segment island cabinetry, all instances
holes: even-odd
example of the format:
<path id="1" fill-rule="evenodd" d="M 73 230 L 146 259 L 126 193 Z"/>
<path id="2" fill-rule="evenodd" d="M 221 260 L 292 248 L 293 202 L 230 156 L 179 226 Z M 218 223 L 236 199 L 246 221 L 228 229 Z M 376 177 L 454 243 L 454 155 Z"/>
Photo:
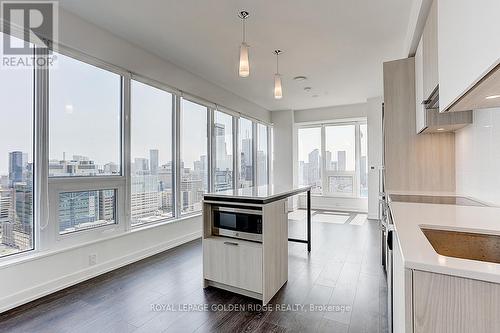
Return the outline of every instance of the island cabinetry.
<path id="1" fill-rule="evenodd" d="M 288 234 L 287 199 L 282 199 L 263 204 L 247 204 L 219 201 L 204 201 L 203 241 L 203 274 L 205 287 L 211 286 L 227 290 L 261 300 L 263 304 L 267 304 L 288 279 Z M 221 211 L 221 207 L 228 211 L 232 209 L 251 209 L 261 212 L 262 220 L 261 239 L 253 241 L 238 238 L 238 233 L 231 237 L 216 234 L 214 224 L 214 211 Z"/>

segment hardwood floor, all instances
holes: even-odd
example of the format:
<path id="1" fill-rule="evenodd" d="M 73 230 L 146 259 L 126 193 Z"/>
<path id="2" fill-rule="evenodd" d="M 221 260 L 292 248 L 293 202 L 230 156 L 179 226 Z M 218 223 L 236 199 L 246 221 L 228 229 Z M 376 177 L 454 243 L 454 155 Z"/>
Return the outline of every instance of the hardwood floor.
<path id="1" fill-rule="evenodd" d="M 271 301 L 268 309 L 257 309 L 258 301 L 213 288 L 202 289 L 201 240 L 194 241 L 63 290 L 0 315 L 0 332 L 135 332 L 344 332 L 387 332 L 386 300 L 387 294 L 386 280 L 380 264 L 380 233 L 377 221 L 363 221 L 349 213 L 344 222 L 343 218 L 324 219 L 331 212 L 314 212 L 312 253 L 308 254 L 304 244 L 289 243 L 289 281 Z M 290 234 L 294 237 L 304 237 L 305 223 L 300 220 L 300 213 L 290 220 Z M 226 305 L 243 306 L 245 311 L 213 311 L 212 307 L 217 308 Z M 184 305 L 207 306 L 208 311 L 190 311 L 178 307 Z M 329 309 L 324 308 L 309 309 L 310 305 L 334 305 Z M 286 311 L 276 311 L 277 307 L 291 307 Z M 292 309 L 299 305 L 305 305 L 304 309 Z M 169 306 L 181 311 L 169 311 Z"/>

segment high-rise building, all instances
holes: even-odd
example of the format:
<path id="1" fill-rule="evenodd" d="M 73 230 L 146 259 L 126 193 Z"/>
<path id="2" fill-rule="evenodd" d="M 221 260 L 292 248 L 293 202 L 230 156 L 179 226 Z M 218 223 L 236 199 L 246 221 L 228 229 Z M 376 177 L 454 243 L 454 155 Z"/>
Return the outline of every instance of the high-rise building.
<path id="1" fill-rule="evenodd" d="M 132 175 L 131 200 L 131 211 L 132 223 L 135 224 L 141 223 L 160 214 L 161 200 L 159 189 L 159 184 L 158 175 Z"/>
<path id="2" fill-rule="evenodd" d="M 321 158 L 319 149 L 315 149 L 309 153 L 308 158 L 308 184 L 312 185 L 318 183 L 321 179 Z"/>
<path id="3" fill-rule="evenodd" d="M 83 191 L 81 192 L 69 192 L 60 194 L 59 199 L 59 208 L 58 212 L 59 218 L 59 228 L 62 233 L 77 230 L 79 226 L 95 222 L 99 219 L 99 212 L 98 191 Z"/>
<path id="4" fill-rule="evenodd" d="M 13 189 L 7 188 L 9 189 L 0 189 L 0 227 L 3 222 L 13 222 L 14 210 L 13 211 L 14 202 Z"/>
<path id="5" fill-rule="evenodd" d="M 337 164 L 338 170 L 339 171 L 346 171 L 346 151 L 338 151 L 337 154 L 337 160 L 338 166 Z"/>
<path id="6" fill-rule="evenodd" d="M 9 153 L 9 176 L 10 184 L 12 185 L 18 182 L 23 182 L 24 178 L 24 172 L 27 161 L 27 155 L 19 151 L 14 151 Z"/>
<path id="7" fill-rule="evenodd" d="M 135 173 L 137 173 L 141 174 L 149 170 L 149 164 L 148 159 L 144 158 L 136 158 L 135 157 L 134 162 Z"/>
<path id="8" fill-rule="evenodd" d="M 115 195 L 114 190 L 100 190 L 99 193 L 99 220 L 115 220 Z"/>
<path id="9" fill-rule="evenodd" d="M 326 151 L 325 154 L 325 160 L 326 168 L 327 170 L 331 170 L 336 171 L 333 167 L 334 165 L 332 163 L 332 153 L 330 151 Z"/>
<path id="10" fill-rule="evenodd" d="M 15 224 L 16 230 L 27 233 L 31 233 L 32 226 L 33 220 L 33 189 L 31 181 L 24 183 L 16 183 L 14 188 L 15 198 Z"/>
<path id="11" fill-rule="evenodd" d="M 152 175 L 156 175 L 158 173 L 159 163 L 159 150 L 157 149 L 151 149 L 149 150 L 150 158 L 149 162 L 150 164 L 150 172 Z"/>

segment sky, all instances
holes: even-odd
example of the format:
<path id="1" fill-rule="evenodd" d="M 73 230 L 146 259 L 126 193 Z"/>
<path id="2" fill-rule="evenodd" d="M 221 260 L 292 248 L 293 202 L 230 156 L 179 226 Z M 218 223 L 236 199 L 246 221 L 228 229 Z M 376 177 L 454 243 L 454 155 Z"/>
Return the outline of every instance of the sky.
<path id="1" fill-rule="evenodd" d="M 17 150 L 28 153 L 28 158 L 31 163 L 33 156 L 33 146 L 32 142 L 33 132 L 33 70 L 21 68 L 9 69 L 0 68 L 0 73 L 0 171 L 0 175 L 4 175 L 8 174 L 8 153 Z M 0 54 L 3 54 L 3 44 L 0 39 Z M 3 39 L 1 32 L 0 37 Z"/>

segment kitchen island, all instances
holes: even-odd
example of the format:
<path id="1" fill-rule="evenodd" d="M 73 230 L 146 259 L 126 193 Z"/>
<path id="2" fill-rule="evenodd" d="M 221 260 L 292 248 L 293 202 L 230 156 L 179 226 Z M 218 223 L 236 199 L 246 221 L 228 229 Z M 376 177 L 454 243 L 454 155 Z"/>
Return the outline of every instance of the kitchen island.
<path id="1" fill-rule="evenodd" d="M 203 202 L 203 274 L 205 287 L 211 286 L 227 290 L 261 300 L 263 304 L 267 304 L 288 279 L 288 241 L 300 242 L 307 244 L 307 250 L 311 251 L 311 237 L 310 186 L 305 186 L 289 188 L 270 186 L 253 187 L 205 194 Z M 292 196 L 307 192 L 307 239 L 288 239 L 288 199 Z"/>

